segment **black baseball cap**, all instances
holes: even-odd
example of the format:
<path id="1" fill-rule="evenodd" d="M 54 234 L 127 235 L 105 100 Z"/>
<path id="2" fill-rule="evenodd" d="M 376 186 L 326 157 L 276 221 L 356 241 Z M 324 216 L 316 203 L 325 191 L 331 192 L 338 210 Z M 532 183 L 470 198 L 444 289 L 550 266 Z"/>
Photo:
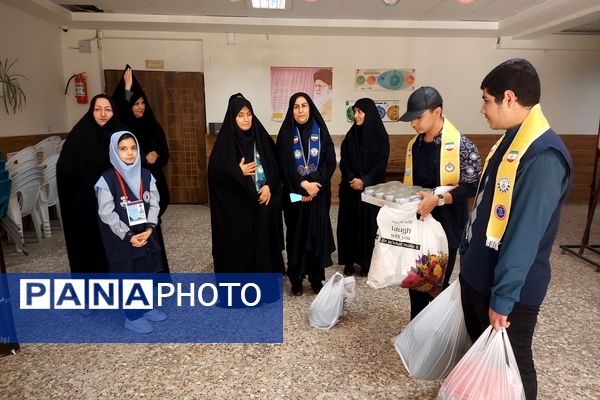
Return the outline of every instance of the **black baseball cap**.
<path id="1" fill-rule="evenodd" d="M 426 110 L 442 106 L 443 102 L 441 95 L 435 88 L 427 86 L 423 86 L 413 92 L 408 99 L 407 106 L 407 111 L 400 117 L 400 121 L 409 122 L 419 117 Z"/>

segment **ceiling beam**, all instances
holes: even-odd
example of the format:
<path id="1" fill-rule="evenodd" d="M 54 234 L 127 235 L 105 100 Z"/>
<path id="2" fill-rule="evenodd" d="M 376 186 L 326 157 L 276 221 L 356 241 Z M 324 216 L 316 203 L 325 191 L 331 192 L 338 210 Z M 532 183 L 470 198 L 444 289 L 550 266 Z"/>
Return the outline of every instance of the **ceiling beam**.
<path id="1" fill-rule="evenodd" d="M 600 19 L 600 2 L 597 0 L 548 0 L 517 15 L 505 19 L 499 22 L 499 36 L 507 36 L 516 39 L 533 39 L 541 37 L 583 24 L 595 21 Z"/>

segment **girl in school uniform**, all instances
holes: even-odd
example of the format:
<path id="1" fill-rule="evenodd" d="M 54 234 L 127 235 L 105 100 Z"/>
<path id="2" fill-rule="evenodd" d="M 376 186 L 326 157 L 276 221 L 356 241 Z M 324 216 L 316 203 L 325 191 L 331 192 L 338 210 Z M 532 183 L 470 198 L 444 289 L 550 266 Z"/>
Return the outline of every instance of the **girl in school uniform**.
<path id="1" fill-rule="evenodd" d="M 109 156 L 112 167 L 103 172 L 95 187 L 98 204 L 99 227 L 109 265 L 109 272 L 118 274 L 129 273 L 157 273 L 161 271 L 161 250 L 155 231 L 158 220 L 159 208 L 159 195 L 154 178 L 148 169 L 141 168 L 140 151 L 137 139 L 130 131 L 119 131 L 111 135 L 109 149 Z M 162 321 L 168 317 L 164 312 L 154 309 L 146 313 L 142 310 L 126 310 L 125 328 L 138 333 L 150 333 L 153 329 L 149 321 Z"/>

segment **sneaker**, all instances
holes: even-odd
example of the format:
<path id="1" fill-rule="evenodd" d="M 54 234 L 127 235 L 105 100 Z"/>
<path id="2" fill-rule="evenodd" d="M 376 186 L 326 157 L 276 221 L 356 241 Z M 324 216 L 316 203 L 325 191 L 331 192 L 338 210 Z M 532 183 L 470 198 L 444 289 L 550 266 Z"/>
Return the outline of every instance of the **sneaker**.
<path id="1" fill-rule="evenodd" d="M 166 313 L 157 309 L 152 309 L 144 314 L 144 318 L 149 321 L 156 322 L 160 322 L 166 320 L 168 316 Z"/>
<path id="2" fill-rule="evenodd" d="M 124 325 L 125 328 L 139 334 L 147 334 L 152 332 L 153 328 L 151 324 L 144 318 L 139 318 L 133 321 L 126 318 Z"/>

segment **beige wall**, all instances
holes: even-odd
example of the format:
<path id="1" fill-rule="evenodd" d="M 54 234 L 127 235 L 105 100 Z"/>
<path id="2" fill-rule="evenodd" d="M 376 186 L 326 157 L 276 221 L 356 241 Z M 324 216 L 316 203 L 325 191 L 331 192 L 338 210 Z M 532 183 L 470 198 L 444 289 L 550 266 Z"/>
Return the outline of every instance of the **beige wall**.
<path id="1" fill-rule="evenodd" d="M 66 33 L 11 8 L 0 5 L 0 32 L 21 32 L 19 44 L 10 43 L 10 57 L 22 57 L 25 74 L 32 78 L 27 86 L 33 102 L 8 122 L 0 109 L 0 136 L 46 132 L 49 125 L 53 131 L 68 130 L 85 112 L 88 106 L 76 105 L 71 87 L 67 100 L 61 93 L 71 73 L 87 71 L 90 95 L 100 92 L 102 68 L 119 69 L 129 62 L 136 69 L 143 68 L 144 59 L 164 59 L 166 70 L 203 71 L 205 76 L 207 122 L 221 122 L 231 93 L 242 92 L 252 101 L 256 114 L 271 133 L 275 134 L 281 124 L 270 121 L 270 66 L 325 66 L 334 68 L 334 115 L 329 127 L 333 134 L 344 134 L 350 125 L 345 119 L 344 102 L 368 95 L 376 99 L 399 99 L 403 106 L 411 92 L 407 91 L 361 93 L 354 90 L 354 69 L 359 68 L 416 68 L 416 86 L 429 85 L 437 87 L 444 97 L 446 115 L 465 133 L 492 133 L 479 113 L 481 93 L 479 86 L 484 75 L 499 62 L 512 57 L 529 58 L 539 71 L 542 82 L 542 105 L 549 120 L 559 133 L 592 134 L 597 133 L 600 99 L 600 38 L 593 38 L 596 50 L 564 50 L 578 47 L 582 39 L 575 36 L 557 39 L 550 37 L 538 42 L 519 41 L 519 49 L 499 49 L 495 38 L 345 37 L 333 37 L 235 34 L 235 46 L 227 45 L 226 33 L 184 33 L 117 31 L 103 31 L 102 52 L 98 51 L 96 41 L 92 41 L 92 53 L 80 53 L 76 48 L 79 40 L 93 38 L 97 32 L 73 29 Z M 405 123 L 385 123 L 389 133 L 410 133 L 410 127 Z"/>
<path id="2" fill-rule="evenodd" d="M 134 69 L 145 69 L 145 60 L 164 60 L 165 70 L 174 71 L 202 71 L 202 41 L 196 35 L 174 34 L 159 32 L 124 32 L 114 31 L 102 32 L 100 40 L 96 39 L 91 41 L 92 53 L 81 53 L 76 48 L 80 40 L 96 38 L 96 31 L 90 30 L 72 30 L 62 34 L 62 53 L 66 79 L 74 73 L 85 71 L 88 78 L 88 85 L 90 98 L 104 90 L 102 70 L 107 69 L 122 69 L 126 64 L 130 64 Z M 89 106 L 77 104 L 74 98 L 74 88 L 70 89 L 67 105 L 68 121 L 72 127 L 87 110 Z"/>
<path id="3" fill-rule="evenodd" d="M 355 68 L 384 67 L 416 68 L 416 86 L 428 85 L 438 87 L 444 99 L 446 115 L 465 133 L 492 133 L 480 114 L 481 99 L 480 82 L 489 70 L 504 60 L 514 57 L 526 57 L 536 66 L 542 81 L 542 105 L 553 126 L 561 133 L 597 133 L 600 104 L 600 51 L 576 51 L 529 49 L 523 50 L 500 50 L 496 48 L 496 39 L 437 38 L 341 37 L 236 35 L 236 46 L 227 46 L 225 34 L 205 37 L 204 44 L 207 111 L 208 122 L 220 122 L 225 112 L 227 99 L 230 94 L 240 91 L 252 101 L 257 115 L 271 133 L 276 133 L 280 125 L 270 121 L 270 66 L 333 66 L 334 111 L 333 121 L 329 124 L 330 132 L 344 134 L 350 125 L 345 119 L 345 101 L 367 96 L 377 99 L 398 99 L 404 107 L 410 91 L 358 92 L 353 88 Z M 389 133 L 408 133 L 412 131 L 406 122 L 385 123 Z"/>
<path id="4" fill-rule="evenodd" d="M 62 132 L 69 129 L 66 116 L 62 59 L 62 54 L 60 46 L 60 29 L 55 26 L 10 7 L 0 3 L 0 61 L 20 59 L 12 68 L 12 72 L 24 75 L 28 80 L 20 80 L 27 97 L 27 102 L 23 109 L 15 114 L 7 114 L 4 108 L 3 99 L 0 99 L 0 136 L 6 136 Z"/>

